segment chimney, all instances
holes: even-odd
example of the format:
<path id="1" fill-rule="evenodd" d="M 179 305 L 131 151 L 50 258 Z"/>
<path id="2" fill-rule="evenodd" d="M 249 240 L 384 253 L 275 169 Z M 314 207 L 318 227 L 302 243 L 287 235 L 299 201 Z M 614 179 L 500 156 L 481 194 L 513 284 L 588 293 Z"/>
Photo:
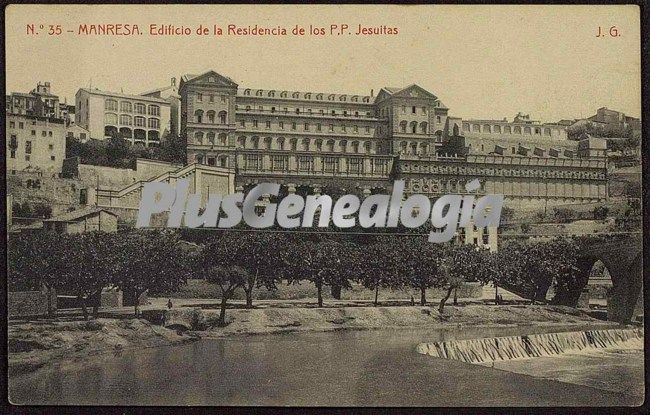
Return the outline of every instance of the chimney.
<path id="1" fill-rule="evenodd" d="M 171 86 L 176 86 L 176 79 L 177 78 L 173 77 L 171 79 Z"/>
<path id="2" fill-rule="evenodd" d="M 374 97 L 374 89 L 371 89 L 371 97 Z"/>

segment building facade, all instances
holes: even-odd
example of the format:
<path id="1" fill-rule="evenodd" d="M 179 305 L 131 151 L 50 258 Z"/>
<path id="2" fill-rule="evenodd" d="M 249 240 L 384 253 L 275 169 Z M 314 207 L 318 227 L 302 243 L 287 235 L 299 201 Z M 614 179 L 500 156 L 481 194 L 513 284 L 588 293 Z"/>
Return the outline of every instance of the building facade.
<path id="1" fill-rule="evenodd" d="M 39 82 L 36 87 L 29 93 L 18 93 L 14 92 L 6 97 L 6 112 L 12 114 L 27 115 L 45 118 L 61 118 L 61 112 L 59 98 L 57 95 L 52 94 L 50 82 Z"/>
<path id="2" fill-rule="evenodd" d="M 375 96 L 242 88 L 230 79 L 213 71 L 199 75 L 184 75 L 179 85 L 181 101 L 181 134 L 187 137 L 187 162 L 235 168 L 237 186 L 243 188 L 261 181 L 279 182 L 292 192 L 301 187 L 314 194 L 331 187 L 367 194 L 390 191 L 394 179 L 406 180 L 406 193 L 423 193 L 435 198 L 443 194 L 465 192 L 465 183 L 476 178 L 481 179 L 480 193 L 504 193 L 509 204 L 515 207 L 533 208 L 541 204 L 561 204 L 599 201 L 607 198 L 606 164 L 603 143 L 594 141 L 579 143 L 567 139 L 566 127 L 559 124 L 542 124 L 521 113 L 511 122 L 504 120 L 466 120 L 448 115 L 448 108 L 433 94 L 416 85 L 399 88 L 384 88 Z"/>
<path id="3" fill-rule="evenodd" d="M 159 145 L 161 138 L 170 131 L 170 104 L 167 100 L 155 97 L 107 92 L 96 89 L 81 88 L 76 94 L 75 113 L 75 124 L 83 128 L 89 132 L 90 138 L 97 139 L 104 139 L 110 137 L 121 137 L 133 144 L 141 144 L 145 146 L 155 146 Z"/>
<path id="4" fill-rule="evenodd" d="M 180 132 L 180 97 L 178 93 L 177 78 L 171 78 L 170 85 L 166 86 L 142 93 L 141 95 L 144 96 L 159 98 L 167 100 L 170 105 L 170 133 L 173 135 L 178 136 Z"/>
<path id="5" fill-rule="evenodd" d="M 61 172 L 66 146 L 66 129 L 62 119 L 51 119 L 24 115 L 6 114 L 6 171 L 18 171 L 29 170 L 57 174 Z"/>

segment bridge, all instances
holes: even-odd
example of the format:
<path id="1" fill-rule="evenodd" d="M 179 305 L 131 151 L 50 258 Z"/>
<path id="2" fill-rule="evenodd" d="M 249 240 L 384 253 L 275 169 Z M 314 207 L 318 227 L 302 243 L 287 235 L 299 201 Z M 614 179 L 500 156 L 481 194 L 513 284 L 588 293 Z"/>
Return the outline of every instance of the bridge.
<path id="1" fill-rule="evenodd" d="M 629 323 L 632 319 L 638 306 L 643 307 L 643 273 L 642 269 L 643 249 L 643 242 L 640 235 L 635 235 L 623 238 L 613 238 L 609 240 L 598 239 L 592 242 L 583 242 L 578 264 L 580 270 L 577 275 L 578 283 L 570 290 L 557 293 L 553 300 L 554 303 L 575 307 L 581 295 L 586 288 L 588 283 L 590 272 L 596 262 L 600 260 L 606 267 L 611 277 L 612 286 L 607 299 L 608 312 L 607 316 L 608 320 L 624 323 Z"/>

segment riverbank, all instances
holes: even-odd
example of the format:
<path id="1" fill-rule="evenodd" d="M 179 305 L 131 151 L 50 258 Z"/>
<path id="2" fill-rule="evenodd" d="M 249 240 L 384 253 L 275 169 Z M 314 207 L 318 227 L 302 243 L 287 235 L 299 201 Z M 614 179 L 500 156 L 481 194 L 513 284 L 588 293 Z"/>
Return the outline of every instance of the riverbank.
<path id="1" fill-rule="evenodd" d="M 443 314 L 439 313 L 436 306 L 339 307 L 333 308 L 280 308 L 234 309 L 226 311 L 226 327 L 218 327 L 218 310 L 204 309 L 172 310 L 168 315 L 167 321 L 173 324 L 187 322 L 185 327 L 201 337 L 222 337 L 236 335 L 256 335 L 298 332 L 322 332 L 344 330 L 355 330 L 409 328 L 449 329 L 478 326 L 505 326 L 510 325 L 530 327 L 535 326 L 571 325 L 593 327 L 612 327 L 613 323 L 595 319 L 583 311 L 567 307 L 558 306 L 504 305 L 469 304 L 456 306 L 450 305 L 446 306 Z"/>
<path id="2" fill-rule="evenodd" d="M 165 327 L 140 319 L 112 319 L 104 318 L 88 321 L 42 321 L 11 324 L 9 328 L 9 373 L 13 375 L 33 371 L 45 365 L 105 354 L 118 354 L 124 350 L 180 344 L 200 338 L 220 338 L 233 336 L 354 330 L 402 329 L 438 329 L 453 333 L 470 327 L 478 328 L 489 337 L 492 328 L 515 327 L 524 333 L 533 333 L 613 327 L 613 323 L 594 319 L 583 311 L 561 306 L 501 305 L 469 304 L 456 306 L 446 306 L 442 315 L 438 313 L 436 306 L 395 306 L 377 307 L 369 306 L 310 308 L 293 306 L 227 310 L 226 320 L 228 324 L 224 328 L 217 325 L 219 310 L 190 307 L 179 307 L 147 314 L 152 321 L 164 315 Z"/>
<path id="3" fill-rule="evenodd" d="M 154 347 L 184 343 L 195 339 L 188 336 L 179 335 L 176 331 L 152 324 L 143 319 L 109 319 L 102 318 L 88 321 L 40 321 L 8 325 L 8 371 L 9 375 L 31 372 L 45 365 L 68 360 L 103 354 L 118 354 L 127 349 Z"/>

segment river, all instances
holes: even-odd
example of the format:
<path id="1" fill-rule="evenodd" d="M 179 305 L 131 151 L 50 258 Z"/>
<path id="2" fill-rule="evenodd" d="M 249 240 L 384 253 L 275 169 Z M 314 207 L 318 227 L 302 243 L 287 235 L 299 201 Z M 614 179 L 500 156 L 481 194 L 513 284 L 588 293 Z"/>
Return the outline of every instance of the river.
<path id="1" fill-rule="evenodd" d="M 221 339 L 205 339 L 184 345 L 123 351 L 118 355 L 95 356 L 44 367 L 35 372 L 11 378 L 9 383 L 10 399 L 14 404 L 123 405 L 227 405 L 410 406 L 463 406 L 578 405 L 593 406 L 638 404 L 639 398 L 621 393 L 547 379 L 423 355 L 414 351 L 417 343 L 445 340 L 451 334 L 439 331 L 404 329 L 232 337 Z M 456 329 L 453 338 L 477 336 L 473 329 Z M 503 330 L 497 335 L 510 335 L 515 333 Z"/>

